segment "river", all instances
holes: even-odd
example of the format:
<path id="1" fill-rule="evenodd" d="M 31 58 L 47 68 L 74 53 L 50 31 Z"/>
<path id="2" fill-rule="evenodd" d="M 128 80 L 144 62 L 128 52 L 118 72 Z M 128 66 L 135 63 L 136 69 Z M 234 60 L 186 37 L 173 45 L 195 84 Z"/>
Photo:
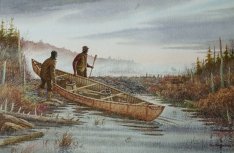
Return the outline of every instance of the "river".
<path id="1" fill-rule="evenodd" d="M 104 112 L 96 110 L 94 110 L 84 106 L 78 106 L 70 103 L 63 107 L 56 109 L 54 113 L 58 113 L 62 116 L 76 117 L 80 118 L 81 123 L 79 125 L 69 126 L 37 126 L 36 130 L 45 132 L 45 136 L 39 139 L 33 141 L 20 143 L 19 145 L 9 146 L 0 149 L 0 152 L 32 153 L 189 153 L 230 153 L 234 151 L 233 131 L 221 130 L 220 132 L 221 127 L 214 125 L 207 125 L 203 118 L 195 118 L 191 112 L 182 111 L 182 108 L 172 106 L 168 104 L 161 103 L 162 101 L 153 96 L 141 96 L 139 97 L 151 102 L 166 106 L 165 109 L 161 115 L 161 117 L 152 122 L 147 122 L 132 120 L 118 116 L 110 116 Z M 67 132 L 72 135 L 73 143 L 70 148 L 60 148 L 58 145 L 58 141 L 65 132 Z"/>

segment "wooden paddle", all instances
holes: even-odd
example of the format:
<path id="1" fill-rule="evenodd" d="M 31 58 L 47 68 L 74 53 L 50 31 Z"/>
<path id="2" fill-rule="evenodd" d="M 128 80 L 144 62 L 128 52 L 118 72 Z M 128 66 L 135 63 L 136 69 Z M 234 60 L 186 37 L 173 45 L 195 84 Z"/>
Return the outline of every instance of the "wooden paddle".
<path id="1" fill-rule="evenodd" d="M 97 55 L 95 55 L 92 66 L 94 67 L 95 62 L 97 58 Z M 92 68 L 90 72 L 89 78 L 90 77 L 91 77 L 92 72 L 93 68 Z"/>

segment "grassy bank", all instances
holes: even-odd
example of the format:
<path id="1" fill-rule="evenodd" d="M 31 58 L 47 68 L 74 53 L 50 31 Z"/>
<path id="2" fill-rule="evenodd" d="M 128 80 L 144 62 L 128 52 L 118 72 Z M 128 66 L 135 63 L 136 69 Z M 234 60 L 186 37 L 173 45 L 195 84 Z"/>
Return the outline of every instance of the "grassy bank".
<path id="1" fill-rule="evenodd" d="M 210 48 L 208 50 L 207 55 L 202 62 L 198 59 L 197 60 L 194 68 L 186 70 L 184 74 L 174 76 L 170 75 L 159 78 L 157 84 L 149 85 L 149 91 L 175 104 L 182 105 L 188 106 L 197 108 L 201 113 L 207 117 L 224 119 L 229 121 L 234 118 L 234 72 L 234 48 L 228 48 L 226 44 L 225 52 L 219 51 L 221 52 L 212 52 Z M 221 45 L 221 39 L 220 42 Z"/>

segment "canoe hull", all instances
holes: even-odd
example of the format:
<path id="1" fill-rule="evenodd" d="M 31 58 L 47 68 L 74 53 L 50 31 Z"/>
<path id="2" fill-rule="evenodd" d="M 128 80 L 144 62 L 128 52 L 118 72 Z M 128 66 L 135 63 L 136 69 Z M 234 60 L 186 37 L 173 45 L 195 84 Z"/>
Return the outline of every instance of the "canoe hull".
<path id="1" fill-rule="evenodd" d="M 96 99 L 77 94 L 73 92 L 67 90 L 56 84 L 54 84 L 53 88 L 53 92 L 57 93 L 67 99 L 71 101 L 71 102 L 83 104 L 88 106 L 106 111 L 117 114 L 121 115 L 135 119 L 147 121 L 152 121 L 158 117 L 160 116 L 164 109 L 164 106 L 157 105 L 146 102 L 144 104 L 136 103 L 126 103 L 110 101 L 106 100 Z M 32 60 L 32 64 L 34 72 L 38 75 L 40 74 L 40 63 L 34 60 Z M 61 72 L 72 77 L 74 77 L 72 74 L 58 70 L 61 74 Z M 82 78 L 86 79 L 87 82 L 87 78 Z"/>
<path id="2" fill-rule="evenodd" d="M 133 104 L 123 103 L 114 102 L 104 101 L 99 100 L 86 97 L 75 94 L 64 89 L 57 85 L 55 85 L 53 89 L 54 91 L 67 99 L 77 103 L 83 104 L 91 107 L 96 108 L 110 112 L 126 116 L 136 119 L 141 120 L 147 121 L 151 121 L 157 118 L 162 112 L 164 108 L 164 106 L 144 105 Z"/>

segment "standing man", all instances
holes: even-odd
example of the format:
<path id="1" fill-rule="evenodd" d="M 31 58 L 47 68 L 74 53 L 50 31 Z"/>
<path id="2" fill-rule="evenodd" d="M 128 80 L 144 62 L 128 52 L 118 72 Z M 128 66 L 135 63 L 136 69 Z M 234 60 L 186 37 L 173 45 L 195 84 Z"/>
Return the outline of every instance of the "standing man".
<path id="1" fill-rule="evenodd" d="M 55 83 L 55 69 L 56 65 L 57 53 L 56 51 L 52 51 L 51 53 L 51 57 L 45 60 L 42 65 L 41 68 L 40 76 L 41 80 L 40 90 L 41 89 L 42 91 L 45 87 L 45 83 L 47 86 L 47 100 L 51 100 L 52 92 L 52 84 Z"/>
<path id="2" fill-rule="evenodd" d="M 73 63 L 73 68 L 75 77 L 77 75 L 85 77 L 87 77 L 87 67 L 92 68 L 93 70 L 93 66 L 91 66 L 87 63 L 88 49 L 90 49 L 86 46 L 83 46 L 82 49 L 82 53 L 79 54 L 74 58 Z"/>

